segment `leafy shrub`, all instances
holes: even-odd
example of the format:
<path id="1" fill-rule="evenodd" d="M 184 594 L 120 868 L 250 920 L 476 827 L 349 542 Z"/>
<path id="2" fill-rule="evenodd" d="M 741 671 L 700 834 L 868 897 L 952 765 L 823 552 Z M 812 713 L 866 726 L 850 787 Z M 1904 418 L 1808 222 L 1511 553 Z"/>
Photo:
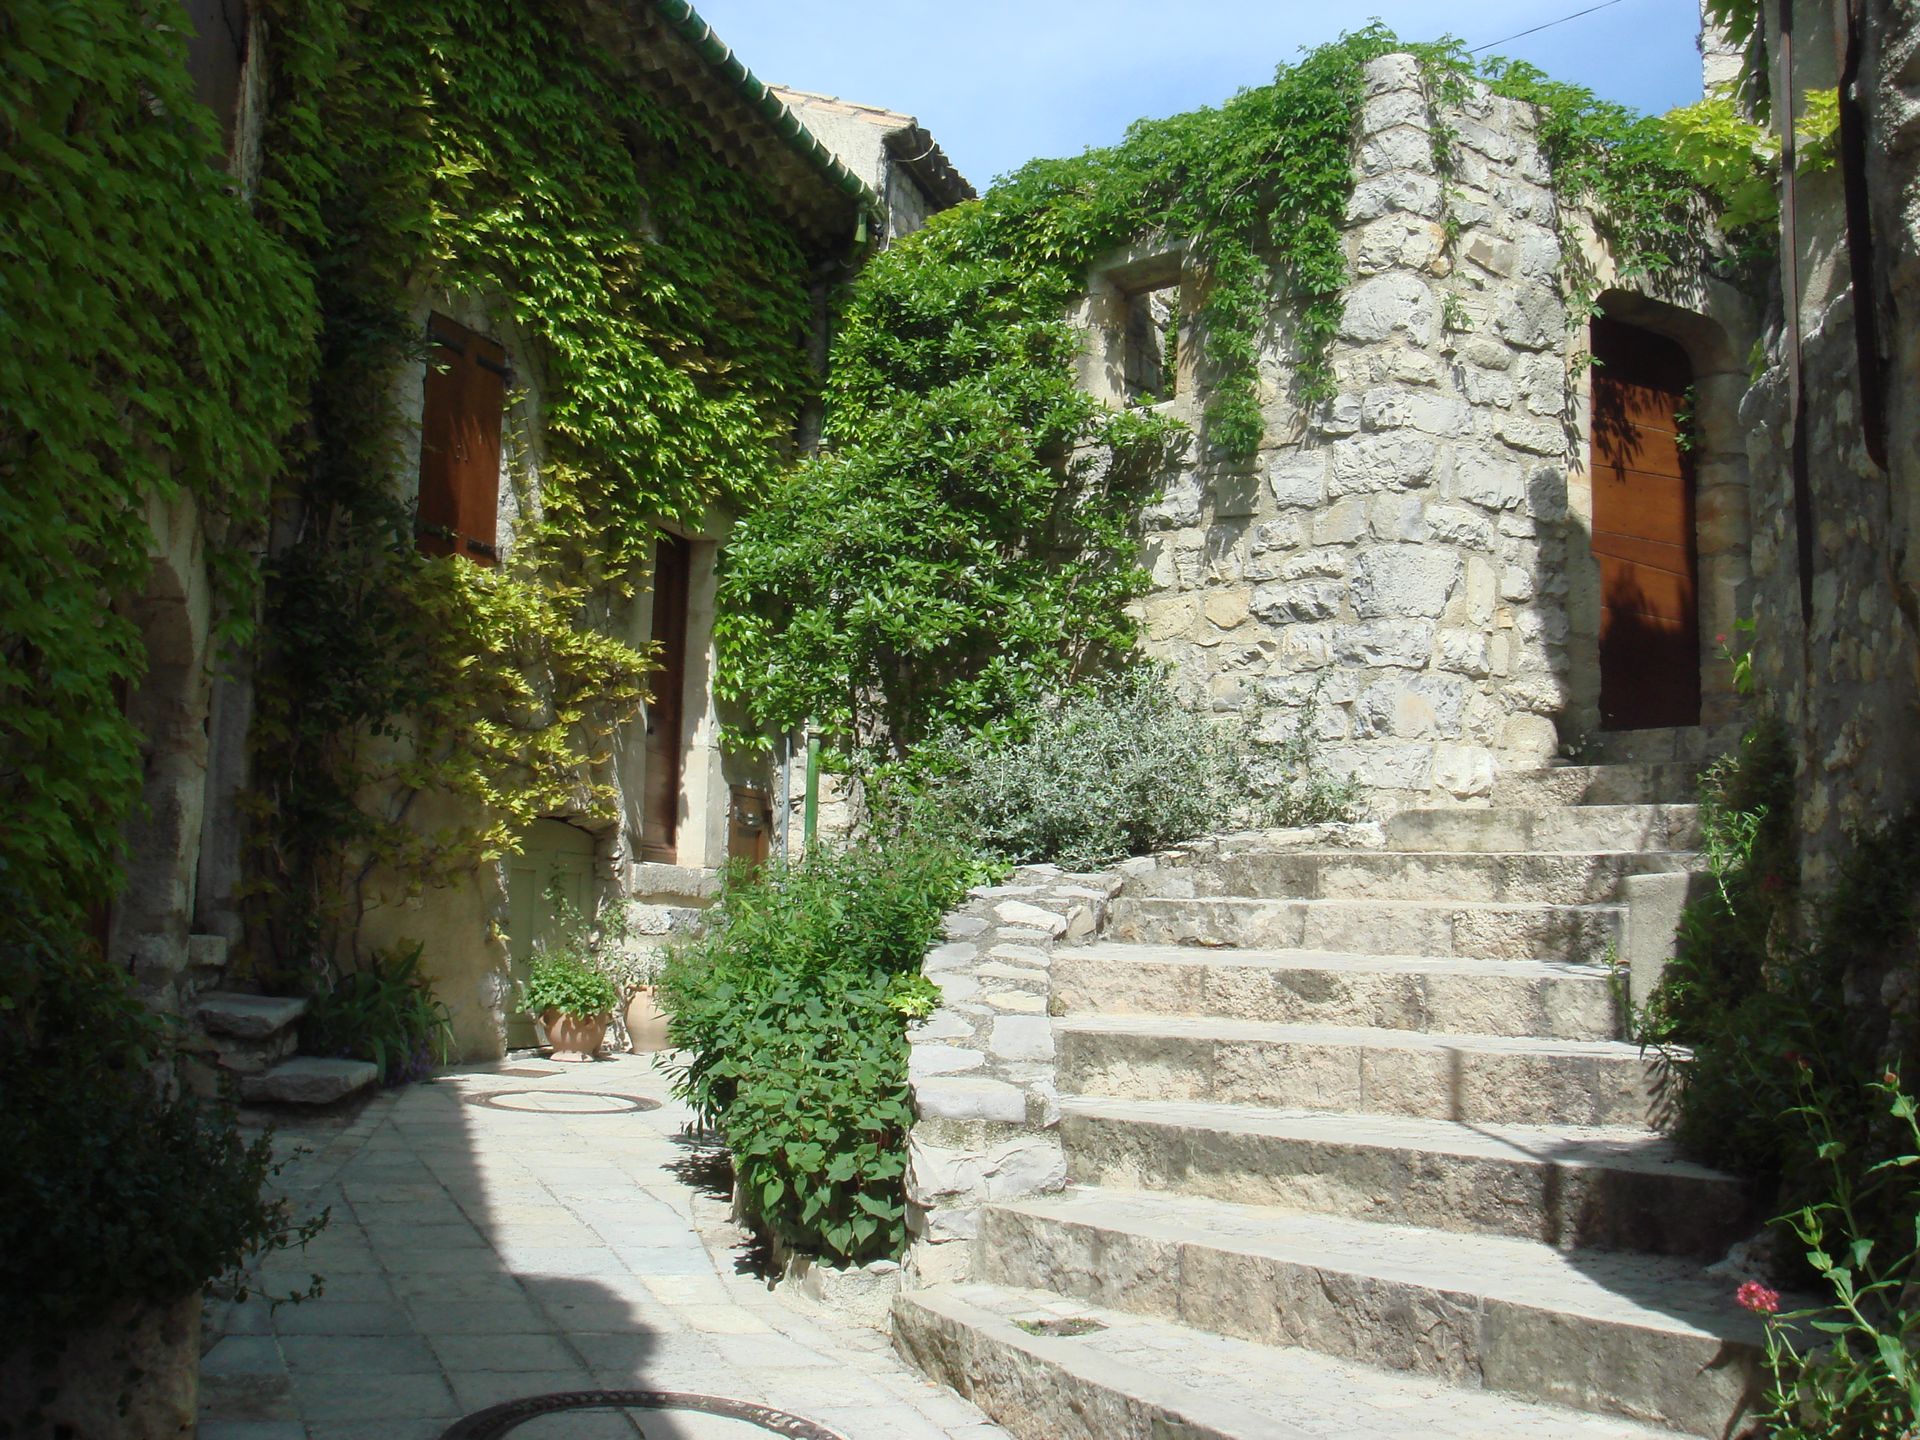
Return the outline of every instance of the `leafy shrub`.
<path id="1" fill-rule="evenodd" d="M 397 1085 L 426 1077 L 436 1062 L 445 1064 L 451 1052 L 451 1017 L 444 1003 L 436 998 L 427 979 L 417 971 L 424 945 L 417 943 L 375 954 L 365 968 L 341 975 L 329 990 L 312 1000 L 302 1022 L 302 1045 L 313 1054 L 369 1060 L 379 1067 L 385 1084 Z"/>
<path id="2" fill-rule="evenodd" d="M 1822 1163 L 1828 1198 L 1802 1207 L 1787 1219 L 1832 1298 L 1824 1305 L 1775 1315 L 1778 1296 L 1743 1286 L 1741 1302 L 1768 1315 L 1768 1359 L 1772 1377 L 1764 1419 L 1771 1440 L 1812 1440 L 1839 1435 L 1865 1440 L 1908 1440 L 1920 1428 L 1920 1230 L 1908 1223 L 1882 1230 L 1869 1217 L 1920 1215 L 1920 1126 L 1914 1098 L 1903 1091 L 1898 1073 L 1891 1070 L 1866 1090 L 1883 1098 L 1885 1115 L 1894 1122 L 1886 1149 L 1855 1154 L 1833 1126 L 1833 1098 L 1808 1088 L 1797 1112 Z M 1819 1346 L 1795 1344 L 1807 1326 L 1819 1336 Z"/>
<path id="3" fill-rule="evenodd" d="M 124 1301 L 169 1304 L 233 1273 L 258 1253 L 302 1244 L 320 1230 L 326 1216 L 296 1224 L 286 1202 L 261 1193 L 276 1169 L 268 1137 L 245 1141 L 225 1103 L 199 1100 L 172 1079 L 170 1035 L 119 973 L 46 942 L 0 911 L 0 945 L 8 981 L 0 1007 L 0 1150 L 8 1159 L 0 1169 L 0 1356 L 28 1350 L 51 1356 L 62 1340 Z"/>
<path id="4" fill-rule="evenodd" d="M 753 879 L 738 871 L 728 877 L 705 935 L 672 951 L 661 979 L 673 1046 L 688 1054 L 674 1072 L 674 1092 L 722 1133 L 734 1157 L 743 1202 L 751 1218 L 792 1247 L 850 1263 L 898 1254 L 905 1245 L 903 1184 L 906 1134 L 912 1120 L 907 1081 L 906 1022 L 931 1012 L 938 994 L 918 969 L 945 910 L 958 900 L 973 870 L 973 857 L 945 842 L 906 830 L 864 839 L 843 850 L 817 849 L 796 864 L 769 864 Z"/>
<path id="5" fill-rule="evenodd" d="M 1090 869 L 1214 831 L 1255 824 L 1299 824 L 1350 818 L 1358 795 L 1353 781 L 1329 779 L 1312 764 L 1311 709 L 1275 757 L 1280 776 L 1262 787 L 1251 737 L 1181 707 L 1159 669 L 1142 665 L 1099 688 L 1082 689 L 1032 717 L 1024 737 L 1007 743 L 977 736 L 924 747 L 914 757 L 926 775 L 927 802 L 951 808 L 982 846 L 1012 862 L 1054 861 L 1072 869 Z"/>

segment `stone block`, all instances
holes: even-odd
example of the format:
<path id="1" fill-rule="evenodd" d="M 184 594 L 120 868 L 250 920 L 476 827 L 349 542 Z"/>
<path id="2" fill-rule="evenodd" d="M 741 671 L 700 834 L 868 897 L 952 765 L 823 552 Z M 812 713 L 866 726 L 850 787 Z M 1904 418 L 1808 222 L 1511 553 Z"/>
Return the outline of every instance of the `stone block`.
<path id="1" fill-rule="evenodd" d="M 1328 492 L 1335 496 L 1423 487 L 1432 482 L 1439 459 L 1439 448 L 1433 440 L 1415 433 L 1400 431 L 1356 436 L 1335 443 Z"/>
<path id="2" fill-rule="evenodd" d="M 955 1120 L 981 1120 L 1023 1125 L 1027 1117 L 1026 1095 L 1018 1086 L 1002 1081 L 983 1078 L 930 1077 L 914 1081 L 912 1087 L 917 1115 L 924 1118 Z"/>
<path id="3" fill-rule="evenodd" d="M 1429 285 L 1417 277 L 1400 271 L 1364 280 L 1350 291 L 1339 330 L 1343 339 L 1363 343 L 1378 343 L 1402 332 L 1409 341 L 1422 347 L 1431 344 L 1438 334 L 1439 306 Z"/>
<path id="4" fill-rule="evenodd" d="M 1057 937 L 1065 928 L 1064 917 L 1052 910 L 1018 900 L 1001 903 L 994 907 L 994 914 L 1002 925 L 1029 927 Z"/>
<path id="5" fill-rule="evenodd" d="M 1254 591 L 1251 598 L 1251 613 L 1269 623 L 1323 620 L 1338 614 L 1346 587 L 1339 581 L 1323 580 L 1300 583 L 1263 585 Z"/>
<path id="6" fill-rule="evenodd" d="M 1442 206 L 1442 187 L 1432 176 L 1408 173 L 1399 173 L 1365 178 L 1356 184 L 1348 203 L 1346 217 L 1349 224 L 1360 224 L 1397 212 L 1435 220 L 1439 219 Z"/>
<path id="7" fill-rule="evenodd" d="M 1288 450 L 1276 457 L 1269 471 L 1269 483 L 1277 503 L 1284 507 L 1311 507 L 1320 505 L 1326 496 L 1327 454 L 1319 450 Z"/>
<path id="8" fill-rule="evenodd" d="M 981 1051 L 969 1047 L 934 1043 L 915 1043 L 910 1047 L 909 1074 L 914 1078 L 960 1073 L 981 1068 L 986 1062 L 986 1057 Z"/>
<path id="9" fill-rule="evenodd" d="M 1017 1061 L 1045 1061 L 1054 1058 L 1054 1039 L 1051 1021 L 1042 1016 L 1012 1016 L 999 1017 L 993 1024 L 989 1042 L 990 1051 L 999 1058 Z"/>
<path id="10" fill-rule="evenodd" d="M 1510 288 L 1495 305 L 1492 328 L 1499 337 L 1522 350 L 1543 350 L 1558 346 L 1567 332 L 1565 304 L 1555 288 L 1539 281 L 1524 281 Z"/>
<path id="11" fill-rule="evenodd" d="M 1359 618 L 1438 618 L 1462 572 L 1460 557 L 1451 550 L 1430 546 L 1390 545 L 1362 550 L 1355 565 L 1351 585 L 1353 608 Z"/>
<path id="12" fill-rule="evenodd" d="M 1363 692 L 1356 713 L 1361 735 L 1388 735 L 1402 739 L 1454 738 L 1460 735 L 1468 687 L 1455 676 L 1422 673 L 1409 679 L 1388 679 L 1375 682 Z"/>
<path id="13" fill-rule="evenodd" d="M 254 1102 L 305 1105 L 327 1105 L 378 1082 L 379 1068 L 367 1061 L 299 1057 L 284 1062 L 261 1074 L 242 1077 L 240 1083 L 241 1098 Z"/>
<path id="14" fill-rule="evenodd" d="M 1372 667 L 1389 666 L 1417 669 L 1427 666 L 1433 654 L 1434 628 L 1430 622 L 1396 619 L 1371 620 L 1335 627 L 1332 635 L 1333 655 L 1343 665 Z"/>
<path id="15" fill-rule="evenodd" d="M 1354 497 L 1324 508 L 1314 519 L 1314 543 L 1321 545 L 1338 545 L 1349 544 L 1358 539 L 1367 531 L 1365 503 Z"/>
<path id="16" fill-rule="evenodd" d="M 1449 490 L 1452 498 L 1497 511 L 1513 510 L 1520 505 L 1528 492 L 1523 467 L 1510 457 L 1481 448 L 1455 449 Z"/>

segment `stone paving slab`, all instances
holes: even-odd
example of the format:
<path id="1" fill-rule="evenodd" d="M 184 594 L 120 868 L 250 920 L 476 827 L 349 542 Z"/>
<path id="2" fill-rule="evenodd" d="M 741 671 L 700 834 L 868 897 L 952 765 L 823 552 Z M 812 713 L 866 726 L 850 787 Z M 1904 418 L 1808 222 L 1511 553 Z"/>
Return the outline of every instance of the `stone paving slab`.
<path id="1" fill-rule="evenodd" d="M 303 1214 L 325 1206 L 332 1223 L 306 1251 L 274 1256 L 253 1277 L 264 1293 L 282 1293 L 324 1276 L 319 1298 L 275 1307 L 257 1298 L 211 1312 L 202 1377 L 202 1440 L 436 1440 L 459 1418 L 505 1400 L 555 1392 L 613 1388 L 682 1390 L 738 1398 L 811 1419 L 853 1440 L 1006 1440 L 976 1408 L 902 1364 L 882 1335 L 766 1287 L 719 1195 L 696 1186 L 704 1153 L 681 1134 L 689 1119 L 646 1057 L 616 1057 L 585 1066 L 474 1066 L 371 1100 L 356 1115 L 299 1117 L 280 1123 L 277 1147 L 291 1158 L 280 1184 Z M 547 1415 L 516 1428 L 512 1440 L 744 1440 L 771 1433 L 732 1419 L 679 1412 L 580 1411 Z M 514 1090 L 513 1109 L 473 1103 Z M 599 1095 L 629 1099 L 595 1106 Z"/>

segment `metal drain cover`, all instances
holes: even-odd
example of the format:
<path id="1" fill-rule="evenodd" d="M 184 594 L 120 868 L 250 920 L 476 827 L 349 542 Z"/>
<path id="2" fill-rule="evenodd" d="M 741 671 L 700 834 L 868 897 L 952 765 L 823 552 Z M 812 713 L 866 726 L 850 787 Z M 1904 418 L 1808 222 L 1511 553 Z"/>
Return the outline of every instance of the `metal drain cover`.
<path id="1" fill-rule="evenodd" d="M 511 1089 L 463 1094 L 462 1098 L 466 1104 L 510 1112 L 560 1115 L 596 1115 L 644 1112 L 660 1108 L 661 1101 L 638 1095 L 542 1088 L 538 1089 Z"/>
<path id="2" fill-rule="evenodd" d="M 445 1431 L 441 1440 L 555 1440 L 586 1431 L 549 1422 L 564 1416 L 584 1419 L 589 1412 L 642 1412 L 630 1417 L 645 1440 L 732 1440 L 736 1432 L 744 1440 L 757 1433 L 785 1436 L 795 1440 L 846 1440 L 842 1435 L 815 1422 L 753 1402 L 695 1393 L 647 1390 L 610 1390 L 553 1393 L 507 1401 L 464 1418 Z"/>

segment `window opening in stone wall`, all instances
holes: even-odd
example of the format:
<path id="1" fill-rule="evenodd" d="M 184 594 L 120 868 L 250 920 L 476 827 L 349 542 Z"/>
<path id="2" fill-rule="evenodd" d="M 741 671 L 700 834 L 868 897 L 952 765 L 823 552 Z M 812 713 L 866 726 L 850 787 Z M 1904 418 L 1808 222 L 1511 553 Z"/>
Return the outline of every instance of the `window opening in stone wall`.
<path id="1" fill-rule="evenodd" d="M 416 540 L 421 553 L 431 555 L 461 554 L 484 566 L 496 563 L 502 425 L 509 372 L 504 347 L 436 314 L 427 323 L 432 348 L 425 378 Z"/>
<path id="2" fill-rule="evenodd" d="M 1123 378 L 1125 397 L 1129 404 L 1150 404 L 1173 398 L 1177 391 L 1180 308 L 1178 283 L 1128 293 L 1125 297 Z"/>

